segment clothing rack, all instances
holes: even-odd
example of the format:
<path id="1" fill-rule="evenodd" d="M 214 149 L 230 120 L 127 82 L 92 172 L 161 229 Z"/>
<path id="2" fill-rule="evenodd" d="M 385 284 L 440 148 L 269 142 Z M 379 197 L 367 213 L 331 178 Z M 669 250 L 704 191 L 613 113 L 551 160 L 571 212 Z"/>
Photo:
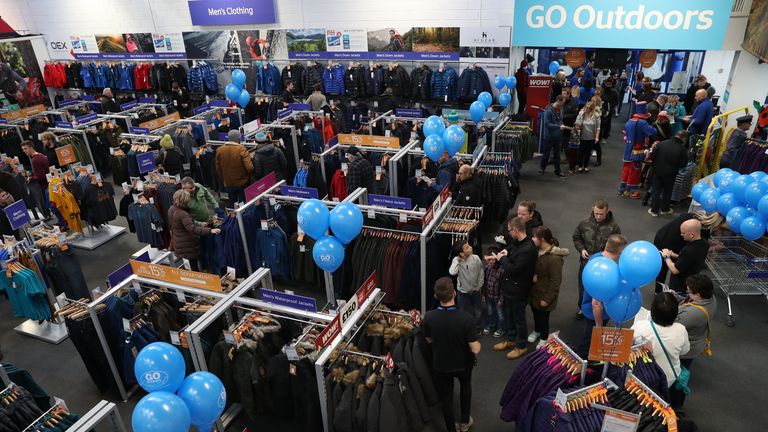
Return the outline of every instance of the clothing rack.
<path id="1" fill-rule="evenodd" d="M 572 359 L 575 362 L 581 364 L 580 371 L 580 385 L 584 385 L 587 369 L 587 360 L 582 359 L 578 354 L 559 337 L 559 332 L 555 332 L 550 335 L 548 339 L 548 344 L 553 342 L 560 345 L 564 350 Z"/>
<path id="2" fill-rule="evenodd" d="M 16 132 L 20 140 L 23 141 L 24 139 L 20 129 L 22 127 L 18 124 L 17 124 L 0 123 L 0 128 L 11 129 L 15 129 Z"/>
<path id="3" fill-rule="evenodd" d="M 376 123 L 382 120 L 388 124 L 396 121 L 400 121 L 416 123 L 423 123 L 428 119 L 421 117 L 408 117 L 398 116 L 391 110 L 379 115 L 373 119 L 369 120 L 368 125 L 369 135 L 373 135 L 373 129 Z M 471 120 L 463 119 L 458 122 L 463 124 L 474 125 L 478 127 L 484 126 L 494 128 L 497 126 L 497 122 L 503 117 L 499 116 L 496 120 L 483 120 L 479 122 L 475 122 Z M 443 117 L 443 121 L 446 127 L 451 125 L 452 123 L 447 120 L 447 118 Z"/>
<path id="4" fill-rule="evenodd" d="M 195 124 L 201 126 L 205 132 L 207 125 L 204 119 L 188 118 L 184 118 L 172 123 L 153 130 L 149 133 L 152 135 L 157 135 L 161 137 L 166 133 L 175 132 L 176 129 L 180 127 L 190 127 Z M 209 133 L 203 133 L 206 145 L 209 141 Z"/>
<path id="5" fill-rule="evenodd" d="M 582 404 L 578 404 L 578 408 L 587 407 L 596 401 L 595 396 L 607 399 L 606 394 L 608 390 L 620 388 L 610 379 L 605 378 L 601 381 L 580 389 L 578 389 L 568 393 L 560 394 L 561 390 L 558 390 L 558 396 L 554 402 L 559 408 L 565 412 L 569 412 L 573 406 L 571 405 L 574 401 L 582 399 L 586 397 L 588 399 Z M 595 390 L 606 390 L 606 392 L 595 395 Z"/>
<path id="6" fill-rule="evenodd" d="M 651 402 L 648 406 L 648 408 L 658 410 L 665 419 L 668 428 L 668 432 L 678 432 L 677 421 L 677 416 L 671 405 L 658 396 L 654 391 L 633 374 L 633 373 L 630 369 L 627 374 L 626 380 L 623 387 L 635 395 L 638 388 L 642 394 L 651 399 Z"/>
<path id="7" fill-rule="evenodd" d="M 50 415 L 55 411 L 63 408 L 63 401 L 56 404 L 49 408 L 40 416 L 23 430 L 22 432 L 36 431 L 41 423 L 48 420 Z"/>
<path id="8" fill-rule="evenodd" d="M 237 115 L 240 127 L 242 127 L 243 123 L 242 118 L 242 109 L 238 107 L 230 106 L 214 105 L 210 105 L 208 110 L 204 111 L 200 113 L 186 118 L 189 120 L 203 120 L 207 121 L 209 118 L 222 112 L 226 114 L 236 113 Z"/>
<path id="9" fill-rule="evenodd" d="M 245 140 L 254 139 L 257 133 L 273 129 L 288 129 L 291 135 L 293 143 L 293 150 L 295 162 L 296 166 L 298 167 L 300 163 L 299 151 L 298 148 L 297 131 L 295 125 L 289 125 L 281 124 L 282 120 L 279 119 L 269 124 L 264 124 L 259 128 L 248 132 L 245 136 Z"/>
<path id="10" fill-rule="evenodd" d="M 394 172 L 395 177 L 397 177 L 398 165 L 406 155 L 410 154 L 411 151 L 420 147 L 420 140 L 414 140 L 400 149 L 400 151 L 388 161 L 388 165 L 390 173 L 390 196 L 399 196 L 399 185 L 397 181 L 392 181 Z"/>
<path id="11" fill-rule="evenodd" d="M 393 156 L 387 162 L 387 166 L 389 181 L 390 196 L 397 197 L 398 187 L 398 180 L 397 161 L 410 150 L 414 148 L 420 141 L 411 141 L 408 145 L 397 149 L 382 147 L 358 146 L 354 146 L 362 151 L 367 152 L 372 152 L 388 154 Z M 335 144 L 320 155 L 322 158 L 334 152 L 339 151 L 340 160 L 344 160 L 344 153 L 353 145 L 341 144 Z M 325 178 L 325 165 L 321 164 L 324 178 Z"/>
<path id="12" fill-rule="evenodd" d="M 186 331 L 188 338 L 190 351 L 196 371 L 208 371 L 208 360 L 203 349 L 201 334 L 223 316 L 229 325 L 234 324 L 234 314 L 233 309 L 244 309 L 249 310 L 256 309 L 270 311 L 328 325 L 334 317 L 326 314 L 303 311 L 289 307 L 269 303 L 255 298 L 259 288 L 274 290 L 270 270 L 265 268 L 260 268 L 243 281 L 238 287 L 223 298 L 207 312 L 188 327 Z M 243 408 L 238 404 L 233 404 L 222 415 L 216 423 L 217 430 L 223 432 L 232 422 Z"/>
<path id="13" fill-rule="evenodd" d="M 93 408 L 86 413 L 82 415 L 78 421 L 67 429 L 67 432 L 89 432 L 92 430 L 104 430 L 101 428 L 95 429 L 97 425 L 106 425 L 109 432 L 127 432 L 116 404 L 103 400 L 96 404 Z"/>

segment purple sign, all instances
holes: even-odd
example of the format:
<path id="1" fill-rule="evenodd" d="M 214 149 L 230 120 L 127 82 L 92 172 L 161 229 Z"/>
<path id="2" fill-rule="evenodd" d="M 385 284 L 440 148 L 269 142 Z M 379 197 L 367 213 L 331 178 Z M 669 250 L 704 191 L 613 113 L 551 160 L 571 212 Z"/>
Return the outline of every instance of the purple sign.
<path id="1" fill-rule="evenodd" d="M 293 110 L 303 111 L 307 111 L 311 110 L 311 105 L 309 104 L 305 104 L 293 103 L 295 104 L 290 104 L 288 105 L 288 109 Z"/>
<path id="2" fill-rule="evenodd" d="M 144 153 L 140 153 L 136 155 L 139 171 L 142 174 L 144 174 L 157 169 L 155 162 L 155 157 L 153 152 L 148 152 Z"/>
<path id="3" fill-rule="evenodd" d="M 410 198 L 391 197 L 391 196 L 374 195 L 370 194 L 372 195 L 368 195 L 368 201 L 370 205 L 392 208 L 407 210 L 411 210 L 413 208 Z"/>
<path id="4" fill-rule="evenodd" d="M 74 53 L 75 58 L 78 60 L 150 60 L 173 59 L 186 59 L 186 52 L 162 52 L 160 53 Z"/>
<path id="5" fill-rule="evenodd" d="M 12 229 L 16 230 L 23 226 L 31 221 L 27 208 L 25 205 L 23 200 L 19 200 L 3 209 L 11 225 Z"/>
<path id="6" fill-rule="evenodd" d="M 81 95 L 80 98 L 81 100 L 86 101 L 95 101 L 95 96 L 91 95 Z"/>
<path id="7" fill-rule="evenodd" d="M 107 281 L 110 288 L 113 288 L 133 274 L 132 268 L 130 262 L 114 272 L 107 276 Z M 145 252 L 136 258 L 137 261 L 146 262 L 148 263 L 151 262 L 149 252 Z"/>
<path id="8" fill-rule="evenodd" d="M 55 126 L 58 128 L 72 129 L 73 127 L 72 123 L 70 122 L 59 121 L 55 123 Z"/>
<path id="9" fill-rule="evenodd" d="M 197 107 L 195 107 L 193 111 L 195 115 L 202 113 L 209 110 L 210 109 L 210 105 L 209 104 L 205 104 Z"/>
<path id="10" fill-rule="evenodd" d="M 81 116 L 76 117 L 78 123 L 86 123 L 98 119 L 97 114 L 93 113 L 89 114 L 88 114 Z"/>
<path id="11" fill-rule="evenodd" d="M 210 106 L 215 107 L 228 107 L 230 106 L 228 101 L 224 100 L 213 100 L 210 102 Z"/>
<path id="12" fill-rule="evenodd" d="M 218 26 L 252 24 L 257 24 L 276 23 L 276 17 L 274 5 L 274 0 L 190 0 L 188 4 L 193 25 L 202 26 Z"/>
<path id="13" fill-rule="evenodd" d="M 317 307 L 316 300 L 313 298 L 290 294 L 282 292 L 265 289 L 260 289 L 261 295 L 263 301 L 310 312 L 317 312 Z"/>
<path id="14" fill-rule="evenodd" d="M 133 108 L 138 106 L 138 103 L 136 102 L 129 102 L 127 103 L 121 104 L 120 107 L 121 111 L 125 111 Z"/>
<path id="15" fill-rule="evenodd" d="M 130 127 L 129 129 L 130 133 L 135 134 L 141 135 L 145 135 L 150 133 L 150 131 L 148 128 L 136 127 Z"/>
<path id="16" fill-rule="evenodd" d="M 228 133 L 220 132 L 219 135 L 219 140 L 222 141 L 228 141 Z"/>
<path id="17" fill-rule="evenodd" d="M 278 118 L 281 119 L 285 118 L 291 115 L 292 111 L 290 108 L 289 109 L 285 109 L 278 112 Z"/>
<path id="18" fill-rule="evenodd" d="M 3 118 L 0 118 L 0 124 L 7 124 L 7 119 Z"/>
<path id="19" fill-rule="evenodd" d="M 399 117 L 420 118 L 424 117 L 423 116 L 422 110 L 418 109 L 396 109 L 395 111 L 395 115 Z"/>
<path id="20" fill-rule="evenodd" d="M 139 103 L 143 103 L 154 104 L 156 103 L 156 98 L 150 97 L 139 97 L 138 100 Z"/>
<path id="21" fill-rule="evenodd" d="M 318 198 L 318 190 L 315 188 L 302 187 L 292 186 L 281 186 L 280 189 L 282 194 L 286 196 L 296 197 L 301 198 Z"/>
<path id="22" fill-rule="evenodd" d="M 289 52 L 287 56 L 291 59 L 326 59 L 349 60 L 388 60 L 421 61 L 459 61 L 459 52 L 326 52 L 316 51 L 314 52 Z"/>
<path id="23" fill-rule="evenodd" d="M 58 104 L 60 108 L 78 104 L 80 102 L 76 99 L 65 99 L 67 100 L 63 100 Z"/>

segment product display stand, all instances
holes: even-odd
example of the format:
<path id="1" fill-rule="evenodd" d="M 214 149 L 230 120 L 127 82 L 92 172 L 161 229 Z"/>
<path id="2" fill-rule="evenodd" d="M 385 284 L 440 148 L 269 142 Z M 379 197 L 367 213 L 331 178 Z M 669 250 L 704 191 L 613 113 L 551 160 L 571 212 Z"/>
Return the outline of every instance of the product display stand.
<path id="1" fill-rule="evenodd" d="M 403 159 L 406 156 L 413 156 L 406 159 L 406 172 L 409 177 L 413 176 L 415 170 L 420 168 L 419 163 L 414 163 L 414 159 L 420 160 L 426 155 L 421 147 L 422 143 L 419 141 L 415 141 L 402 148 L 400 152 L 389 161 L 390 169 L 390 176 L 392 172 L 398 172 L 399 164 L 404 162 Z M 454 158 L 472 161 L 472 166 L 474 170 L 482 159 L 487 150 L 487 145 L 478 146 L 480 153 L 476 150 L 474 154 L 455 153 Z M 399 190 L 392 189 L 393 193 L 389 194 L 396 197 Z M 392 181 L 392 176 L 389 180 Z"/>
<path id="2" fill-rule="evenodd" d="M 279 119 L 269 124 L 264 124 L 259 128 L 252 131 L 246 134 L 244 138 L 245 140 L 254 139 L 255 135 L 260 132 L 267 131 L 273 129 L 288 129 L 291 135 L 293 143 L 293 150 L 296 166 L 299 166 L 300 160 L 298 147 L 297 132 L 296 127 L 293 125 L 280 124 L 283 120 Z"/>
<path id="3" fill-rule="evenodd" d="M 239 321 L 242 314 L 255 311 L 280 318 L 296 320 L 305 323 L 314 323 L 324 326 L 332 321 L 333 316 L 321 313 L 306 311 L 258 300 L 258 290 L 262 288 L 272 290 L 273 287 L 270 270 L 263 268 L 257 270 L 246 279 L 235 289 L 186 329 L 187 338 L 195 367 L 196 371 L 208 371 L 208 360 L 205 356 L 200 334 L 223 316 L 229 326 Z M 242 408 L 239 404 L 232 404 L 224 413 L 216 424 L 218 430 L 223 432 L 237 416 Z"/>
<path id="4" fill-rule="evenodd" d="M 118 226 L 106 224 L 96 228 L 86 223 L 89 232 L 88 236 L 84 233 L 82 237 L 69 243 L 74 247 L 89 250 L 93 250 L 115 238 L 126 232 L 126 228 Z"/>
<path id="5" fill-rule="evenodd" d="M 181 126 L 186 126 L 197 125 L 201 126 L 203 131 L 206 131 L 207 125 L 205 119 L 193 118 L 185 118 L 179 120 L 175 122 L 151 131 L 151 135 L 157 135 L 161 137 L 165 134 L 173 135 L 174 131 Z M 204 138 L 206 145 L 209 141 L 209 133 L 203 133 Z"/>
<path id="6" fill-rule="evenodd" d="M 580 378 L 579 385 L 583 386 L 586 378 L 587 366 L 587 360 L 582 359 L 578 354 L 559 337 L 559 331 L 549 335 L 548 342 L 554 342 L 560 345 L 568 354 L 574 361 L 581 364 L 580 371 Z"/>
<path id="7" fill-rule="evenodd" d="M 19 139 L 23 141 L 23 136 L 20 130 L 21 126 L 17 124 L 14 124 L 0 123 L 0 128 L 9 129 L 14 129 L 18 135 Z"/>
<path id="8" fill-rule="evenodd" d="M 94 429 L 98 426 L 106 426 L 106 430 L 113 432 L 126 432 L 127 430 L 123 422 L 119 412 L 115 404 L 104 400 L 102 400 L 93 408 L 86 413 L 82 415 L 78 421 L 67 429 L 67 432 L 89 432 L 93 430 L 105 430 L 102 428 Z"/>
<path id="9" fill-rule="evenodd" d="M 55 113 L 59 118 L 60 121 L 68 122 L 70 120 L 68 116 L 69 111 L 80 109 L 82 107 L 90 105 L 93 102 L 84 101 L 80 101 L 69 105 L 59 107 L 50 111 L 51 113 Z"/>
<path id="10" fill-rule="evenodd" d="M 87 149 L 91 164 L 94 163 L 94 158 L 87 140 L 86 131 L 83 129 L 79 129 L 71 128 L 73 129 L 65 128 L 56 127 L 52 128 L 48 128 L 46 132 L 51 132 L 57 135 L 79 135 L 81 140 L 85 144 L 85 148 Z M 83 161 L 77 161 L 82 162 Z"/>
<path id="11" fill-rule="evenodd" d="M 242 120 L 242 111 L 238 106 L 234 106 L 210 105 L 209 109 L 205 111 L 187 118 L 187 120 L 206 120 L 206 122 L 215 115 L 223 113 L 225 114 L 236 113 L 238 118 L 239 124 L 242 128 L 243 121 Z M 226 101 L 217 101 L 220 102 L 227 103 Z M 215 101 L 213 101 L 212 105 Z"/>
<path id="12" fill-rule="evenodd" d="M 373 135 L 373 129 L 378 121 L 384 120 L 387 125 L 395 121 L 402 121 L 414 123 L 424 123 L 428 118 L 413 117 L 397 116 L 396 113 L 391 110 L 380 115 L 369 121 L 369 135 Z M 468 119 L 461 119 L 460 122 L 464 124 L 473 125 L 479 127 L 486 126 L 484 127 L 494 128 L 505 118 L 503 115 L 499 115 L 492 119 L 485 119 L 478 123 Z M 447 112 L 443 109 L 443 120 L 446 127 L 453 124 L 446 119 Z M 506 112 L 508 108 L 504 110 Z"/>

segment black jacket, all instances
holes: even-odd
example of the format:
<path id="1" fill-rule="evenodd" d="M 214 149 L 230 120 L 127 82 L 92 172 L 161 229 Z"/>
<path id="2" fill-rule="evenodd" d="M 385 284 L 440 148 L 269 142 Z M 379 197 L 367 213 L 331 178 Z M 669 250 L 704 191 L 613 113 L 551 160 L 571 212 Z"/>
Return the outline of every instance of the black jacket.
<path id="1" fill-rule="evenodd" d="M 533 237 L 533 231 L 535 228 L 543 225 L 543 220 L 541 215 L 538 210 L 534 210 L 534 213 L 531 219 L 526 222 L 526 232 L 528 237 L 531 238 Z M 508 223 L 517 216 L 516 213 L 512 213 L 505 221 L 500 228 L 499 235 L 503 236 L 505 241 L 507 245 L 510 245 L 513 240 L 509 234 L 508 229 Z"/>
<path id="2" fill-rule="evenodd" d="M 294 95 L 303 95 L 311 93 L 312 89 L 304 87 L 305 83 L 304 81 L 305 71 L 304 66 L 299 63 L 295 63 L 287 66 L 281 71 L 281 78 L 284 88 L 286 88 L 289 81 L 293 81 L 295 85 Z"/>
<path id="3" fill-rule="evenodd" d="M 258 148 L 254 153 L 253 159 L 254 171 L 254 176 L 256 179 L 260 179 L 271 172 L 275 172 L 278 181 L 282 180 L 286 177 L 284 173 L 287 165 L 287 161 L 283 152 L 272 144 L 268 143 Z"/>
<path id="4" fill-rule="evenodd" d="M 423 65 L 422 67 L 416 68 L 412 71 L 410 76 L 411 84 L 411 94 L 413 99 L 422 101 L 431 99 L 431 79 L 433 71 L 427 66 Z"/>
<path id="5" fill-rule="evenodd" d="M 105 114 L 109 112 L 110 113 L 117 113 L 121 111 L 120 107 L 114 99 L 109 98 L 105 96 L 102 96 L 101 101 L 102 112 Z"/>
<path id="6" fill-rule="evenodd" d="M 661 142 L 660 142 L 652 152 L 652 158 L 653 174 L 661 177 L 674 179 L 678 170 L 684 167 L 687 162 L 687 156 L 684 144 L 679 138 L 675 137 Z"/>
<path id="7" fill-rule="evenodd" d="M 391 94 L 382 94 L 378 99 L 378 112 L 384 113 L 391 110 L 394 111 L 397 107 L 398 103 L 395 97 Z"/>
<path id="8" fill-rule="evenodd" d="M 322 87 L 323 81 L 323 67 L 319 65 L 315 64 L 305 69 L 302 79 L 302 88 L 306 94 L 307 93 L 311 92 L 315 85 L 319 83 Z"/>
<path id="9" fill-rule="evenodd" d="M 161 164 L 165 172 L 172 176 L 183 173 L 184 156 L 178 148 L 175 147 L 171 149 L 162 149 L 157 157 L 155 162 L 159 167 Z"/>
<path id="10" fill-rule="evenodd" d="M 571 98 L 564 103 L 562 110 L 562 114 L 563 124 L 567 126 L 574 126 L 576 120 L 578 116 L 579 111 L 578 104 L 578 100 L 575 98 Z"/>
<path id="11" fill-rule="evenodd" d="M 514 240 L 508 245 L 507 249 L 508 255 L 499 260 L 504 270 L 500 286 L 505 299 L 511 301 L 526 301 L 533 284 L 533 278 L 538 252 L 536 247 L 530 237 L 527 237 L 521 241 Z"/>
<path id="12" fill-rule="evenodd" d="M 365 78 L 366 68 L 361 66 L 353 67 L 345 71 L 344 79 L 346 96 L 354 98 L 361 98 L 365 96 L 366 90 L 366 85 Z"/>
<path id="13" fill-rule="evenodd" d="M 385 86 L 392 88 L 394 96 L 407 98 L 411 96 L 410 93 L 411 89 L 410 84 L 410 78 L 407 72 L 403 67 L 398 65 L 392 69 L 387 69 L 384 74 Z"/>
<path id="14" fill-rule="evenodd" d="M 453 205 L 464 207 L 478 207 L 482 206 L 482 185 L 480 177 L 475 175 L 470 179 L 458 183 L 458 191 Z"/>

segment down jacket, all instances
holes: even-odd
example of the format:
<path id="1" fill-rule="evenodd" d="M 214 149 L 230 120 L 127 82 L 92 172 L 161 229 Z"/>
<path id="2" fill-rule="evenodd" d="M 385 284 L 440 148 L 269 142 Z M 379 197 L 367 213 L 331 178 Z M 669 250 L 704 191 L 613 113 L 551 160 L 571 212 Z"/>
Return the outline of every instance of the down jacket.
<path id="1" fill-rule="evenodd" d="M 269 63 L 265 63 L 257 68 L 257 90 L 260 90 L 266 94 L 279 95 L 282 91 L 282 80 L 281 75 L 276 66 Z"/>
<path id="2" fill-rule="evenodd" d="M 467 101 L 472 101 L 476 100 L 478 95 L 483 92 L 491 92 L 490 82 L 487 74 L 482 67 L 476 67 L 474 68 L 470 66 L 463 71 L 459 79 L 459 88 L 458 95 L 460 99 Z"/>
<path id="3" fill-rule="evenodd" d="M 365 96 L 366 90 L 365 76 L 366 68 L 357 66 L 348 69 L 344 75 L 344 80 L 346 95 L 352 98 L 361 98 Z"/>
<path id="4" fill-rule="evenodd" d="M 187 209 L 173 206 L 169 209 L 168 216 L 171 230 L 174 252 L 178 257 L 190 260 L 197 259 L 200 255 L 200 236 L 211 234 L 211 229 L 201 225 L 196 224 Z"/>
<path id="5" fill-rule="evenodd" d="M 410 76 L 411 84 L 411 92 L 412 98 L 423 101 L 425 100 L 429 100 L 431 96 L 431 88 L 430 84 L 432 77 L 432 71 L 428 66 L 424 65 L 422 67 L 416 68 L 412 71 Z"/>
<path id="6" fill-rule="evenodd" d="M 343 65 L 336 65 L 325 69 L 322 74 L 322 79 L 326 94 L 333 95 L 344 95 L 345 91 L 345 69 Z"/>
<path id="7" fill-rule="evenodd" d="M 431 95 L 433 99 L 442 99 L 447 95 L 449 100 L 456 100 L 457 96 L 457 89 L 458 77 L 454 69 L 450 67 L 447 67 L 441 72 L 437 70 L 433 72 L 431 80 Z"/>
<path id="8" fill-rule="evenodd" d="M 385 70 L 385 86 L 392 88 L 394 97 L 410 97 L 410 79 L 408 73 L 403 67 L 399 65 L 391 69 Z"/>
<path id="9" fill-rule="evenodd" d="M 323 76 L 324 68 L 317 64 L 313 64 L 315 65 L 310 66 L 305 69 L 302 81 L 302 86 L 306 93 L 311 92 L 316 84 L 323 84 Z"/>
<path id="10" fill-rule="evenodd" d="M 609 237 L 614 234 L 621 234 L 621 230 L 612 213 L 610 210 L 602 222 L 597 222 L 592 212 L 590 217 L 580 222 L 572 236 L 576 252 L 580 254 L 582 250 L 586 250 L 591 255 L 603 250 Z"/>
<path id="11" fill-rule="evenodd" d="M 253 159 L 254 171 L 254 176 L 256 179 L 260 179 L 271 172 L 274 172 L 278 181 L 285 179 L 285 172 L 287 165 L 286 158 L 282 151 L 270 143 L 268 143 L 258 148 L 254 153 Z"/>
<path id="12" fill-rule="evenodd" d="M 304 86 L 305 67 L 298 63 L 287 65 L 281 72 L 281 78 L 283 87 L 287 87 L 287 81 L 293 81 L 295 85 L 295 94 L 300 95 L 305 95 L 311 93 L 313 89 L 306 89 Z"/>

